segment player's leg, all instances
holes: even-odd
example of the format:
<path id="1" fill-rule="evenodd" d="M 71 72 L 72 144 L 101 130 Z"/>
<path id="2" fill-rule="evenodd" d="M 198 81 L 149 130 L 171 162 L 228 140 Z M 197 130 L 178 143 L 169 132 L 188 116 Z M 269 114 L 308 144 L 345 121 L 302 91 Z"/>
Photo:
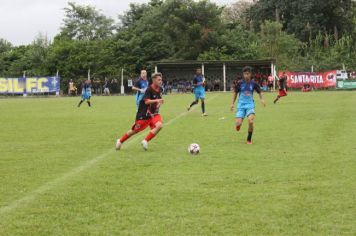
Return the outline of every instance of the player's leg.
<path id="1" fill-rule="evenodd" d="M 152 140 L 161 130 L 163 126 L 163 123 L 160 121 L 156 123 L 154 127 L 155 128 L 152 128 L 148 135 L 145 138 L 146 141 L 148 142 Z"/>
<path id="2" fill-rule="evenodd" d="M 198 104 L 199 100 L 200 99 L 198 99 L 194 100 L 188 107 L 187 110 L 190 111 L 190 110 L 193 106 Z"/>
<path id="3" fill-rule="evenodd" d="M 247 144 L 252 144 L 252 138 L 254 127 L 254 122 L 255 114 L 253 114 L 251 113 L 248 117 L 248 131 Z"/>
<path id="4" fill-rule="evenodd" d="M 236 118 L 235 125 L 236 123 L 236 131 L 240 131 L 243 121 L 243 119 L 241 118 Z"/>
<path id="5" fill-rule="evenodd" d="M 191 106 L 188 106 L 187 110 L 189 111 L 193 106 L 198 104 L 199 102 L 200 97 L 200 93 L 199 89 L 196 88 L 194 91 L 195 99 L 190 105 Z"/>
<path id="6" fill-rule="evenodd" d="M 206 112 L 205 111 L 205 91 L 203 88 L 200 92 L 200 93 L 199 97 L 200 95 L 201 104 L 202 114 L 203 116 L 207 116 Z"/>
<path id="7" fill-rule="evenodd" d="M 274 101 L 274 103 L 275 105 L 277 101 L 282 97 L 288 96 L 287 95 L 287 93 L 285 89 L 281 89 L 280 88 L 279 93 L 277 97 Z"/>
<path id="8" fill-rule="evenodd" d="M 125 133 L 121 138 L 117 140 L 116 145 L 116 150 L 120 150 L 123 143 L 129 139 L 132 136 L 140 132 L 146 128 L 149 124 L 148 121 L 144 120 L 137 120 L 130 130 Z"/>
<path id="9" fill-rule="evenodd" d="M 202 113 L 205 114 L 205 99 L 203 98 L 199 99 L 201 100 L 201 105 Z"/>
<path id="10" fill-rule="evenodd" d="M 201 100 L 201 104 L 202 114 L 203 116 L 207 116 L 206 112 L 205 111 L 205 98 L 203 97 L 199 100 Z"/>
<path id="11" fill-rule="evenodd" d="M 90 98 L 91 98 L 90 96 L 87 100 L 87 103 L 89 107 L 91 107 Z"/>
<path id="12" fill-rule="evenodd" d="M 83 102 L 87 100 L 87 97 L 85 91 L 81 96 L 81 100 L 78 105 L 79 108 Z"/>
<path id="13" fill-rule="evenodd" d="M 81 99 L 81 100 L 78 105 L 79 108 L 84 101 L 84 99 Z"/>
<path id="14" fill-rule="evenodd" d="M 138 132 L 135 130 L 131 129 L 125 133 L 120 139 L 120 142 L 123 143 L 127 140 L 132 136 L 136 134 Z"/>
<path id="15" fill-rule="evenodd" d="M 150 124 L 151 129 L 149 133 L 141 143 L 145 151 L 146 150 L 148 149 L 148 142 L 149 142 L 160 132 L 163 127 L 163 121 L 160 115 L 156 115 L 151 119 Z"/>
<path id="16" fill-rule="evenodd" d="M 246 109 L 242 108 L 238 108 L 237 110 L 236 117 L 236 131 L 239 132 L 241 128 L 243 121 L 246 116 Z"/>
<path id="17" fill-rule="evenodd" d="M 280 96 L 278 94 L 275 100 L 274 99 L 274 103 L 275 105 L 280 98 Z"/>

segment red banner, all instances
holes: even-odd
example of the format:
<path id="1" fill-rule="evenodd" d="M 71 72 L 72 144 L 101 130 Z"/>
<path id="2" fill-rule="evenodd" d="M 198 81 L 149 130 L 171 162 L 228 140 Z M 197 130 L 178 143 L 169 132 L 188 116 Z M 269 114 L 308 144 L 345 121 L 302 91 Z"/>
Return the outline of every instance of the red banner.
<path id="1" fill-rule="evenodd" d="M 290 88 L 301 88 L 305 85 L 309 85 L 313 88 L 319 88 L 336 87 L 336 70 L 332 71 L 320 72 L 295 72 L 283 71 L 279 72 L 279 77 L 280 77 L 285 73 L 288 78 L 287 81 L 287 86 Z"/>

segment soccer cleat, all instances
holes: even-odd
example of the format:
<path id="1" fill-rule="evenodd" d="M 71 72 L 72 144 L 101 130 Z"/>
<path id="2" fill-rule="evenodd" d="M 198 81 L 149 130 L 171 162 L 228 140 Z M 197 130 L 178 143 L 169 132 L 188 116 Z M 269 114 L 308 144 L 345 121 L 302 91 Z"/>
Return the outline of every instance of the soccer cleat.
<path id="1" fill-rule="evenodd" d="M 204 117 L 209 116 L 205 113 L 203 113 L 202 116 Z"/>
<path id="2" fill-rule="evenodd" d="M 144 139 L 141 143 L 144 150 L 147 151 L 148 149 L 148 142 L 145 140 Z"/>
<path id="3" fill-rule="evenodd" d="M 121 144 L 120 139 L 118 139 L 116 143 L 116 150 L 120 150 L 122 145 L 122 142 Z"/>
<path id="4" fill-rule="evenodd" d="M 187 111 L 190 111 L 191 109 L 191 107 L 189 105 L 187 108 Z"/>
<path id="5" fill-rule="evenodd" d="M 249 145 L 252 145 L 254 143 L 251 141 L 247 141 L 248 146 Z"/>

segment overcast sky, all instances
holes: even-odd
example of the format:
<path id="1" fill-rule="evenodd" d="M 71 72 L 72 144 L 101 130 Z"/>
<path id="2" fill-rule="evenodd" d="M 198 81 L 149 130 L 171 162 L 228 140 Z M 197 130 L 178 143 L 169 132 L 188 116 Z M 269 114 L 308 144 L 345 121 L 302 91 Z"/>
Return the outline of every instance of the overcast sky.
<path id="1" fill-rule="evenodd" d="M 30 44 L 39 32 L 46 34 L 51 40 L 59 31 L 64 14 L 63 8 L 66 7 L 68 0 L 0 0 L 0 38 L 3 38 L 9 41 L 14 45 Z M 141 3 L 149 2 L 146 0 L 130 0 L 126 1 L 118 0 L 72 0 L 79 4 L 87 4 L 95 6 L 97 9 L 101 9 L 104 14 L 113 18 L 116 20 L 118 15 L 124 13 L 124 11 L 128 10 L 130 2 Z M 235 2 L 238 0 L 211 0 L 221 5 Z"/>

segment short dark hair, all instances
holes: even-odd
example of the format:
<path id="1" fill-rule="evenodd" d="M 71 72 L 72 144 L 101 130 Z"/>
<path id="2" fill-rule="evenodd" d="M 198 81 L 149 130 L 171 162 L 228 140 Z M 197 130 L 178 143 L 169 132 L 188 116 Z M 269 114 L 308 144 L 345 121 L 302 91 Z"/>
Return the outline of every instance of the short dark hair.
<path id="1" fill-rule="evenodd" d="M 244 74 L 244 72 L 248 72 L 252 73 L 252 67 L 248 66 L 245 66 L 242 71 Z"/>
<path id="2" fill-rule="evenodd" d="M 152 79 L 154 79 L 159 76 L 162 77 L 162 73 L 158 73 L 160 72 L 152 74 Z"/>

